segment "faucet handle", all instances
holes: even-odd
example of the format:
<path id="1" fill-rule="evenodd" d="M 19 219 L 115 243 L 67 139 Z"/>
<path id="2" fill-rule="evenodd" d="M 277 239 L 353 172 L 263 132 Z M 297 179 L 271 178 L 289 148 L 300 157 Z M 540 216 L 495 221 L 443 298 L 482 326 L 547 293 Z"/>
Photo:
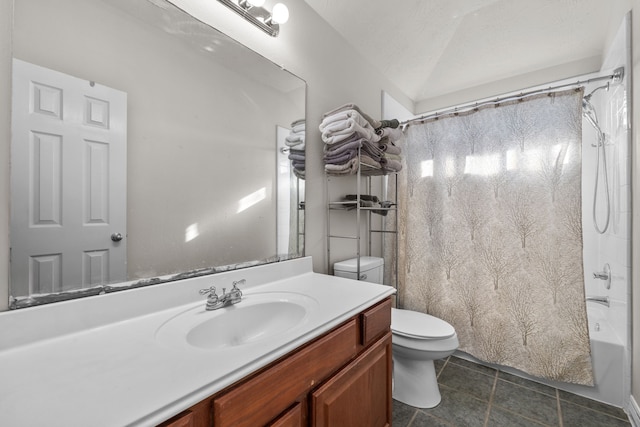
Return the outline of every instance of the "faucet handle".
<path id="1" fill-rule="evenodd" d="M 217 297 L 216 290 L 215 286 L 211 286 L 211 287 L 207 289 L 208 288 L 201 289 L 199 290 L 199 294 L 202 295 L 206 295 L 209 297 Z"/>
<path id="2" fill-rule="evenodd" d="M 593 278 L 595 279 L 599 279 L 605 281 L 605 287 L 606 289 L 610 289 L 611 285 L 611 269 L 608 263 L 607 262 L 604 266 L 602 271 L 597 271 L 593 273 Z"/>
<path id="3" fill-rule="evenodd" d="M 239 297 L 242 297 L 242 291 L 236 286 L 240 284 L 244 285 L 246 282 L 246 280 L 244 279 L 240 279 L 242 280 L 232 282 L 233 286 L 231 292 L 235 292 Z"/>

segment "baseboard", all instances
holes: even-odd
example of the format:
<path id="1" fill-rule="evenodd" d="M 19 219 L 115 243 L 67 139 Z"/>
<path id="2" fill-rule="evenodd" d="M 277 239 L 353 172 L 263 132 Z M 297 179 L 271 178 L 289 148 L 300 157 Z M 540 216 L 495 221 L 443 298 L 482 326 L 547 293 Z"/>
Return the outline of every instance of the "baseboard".
<path id="1" fill-rule="evenodd" d="M 633 395 L 630 398 L 629 404 L 627 410 L 629 417 L 631 423 L 633 427 L 640 427 L 640 408 L 637 403 Z"/>

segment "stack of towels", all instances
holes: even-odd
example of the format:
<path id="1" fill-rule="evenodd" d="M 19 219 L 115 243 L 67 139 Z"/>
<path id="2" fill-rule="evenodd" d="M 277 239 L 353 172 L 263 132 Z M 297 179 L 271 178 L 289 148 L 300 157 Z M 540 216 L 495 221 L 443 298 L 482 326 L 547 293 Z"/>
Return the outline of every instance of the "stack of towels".
<path id="1" fill-rule="evenodd" d="M 324 144 L 324 157 L 325 171 L 332 175 L 345 175 L 356 174 L 360 168 L 360 174 L 369 175 L 377 175 L 401 171 L 400 149 L 394 143 L 402 136 L 402 132 L 397 128 L 399 124 L 398 120 L 380 121 L 376 120 L 360 110 L 356 104 L 346 104 L 322 115 L 323 119 L 319 127 Z"/>
<path id="2" fill-rule="evenodd" d="M 384 127 L 376 130 L 377 133 L 381 138 L 377 146 L 382 150 L 383 154 L 381 159 L 381 163 L 383 170 L 397 172 L 402 169 L 402 165 L 401 150 L 397 143 L 402 137 L 404 135 L 400 129 L 391 127 Z"/>
<path id="3" fill-rule="evenodd" d="M 305 178 L 305 119 L 300 119 L 291 123 L 291 130 L 289 135 L 285 139 L 285 143 L 289 148 L 289 158 L 292 164 L 293 172 L 298 178 L 303 179 Z"/>

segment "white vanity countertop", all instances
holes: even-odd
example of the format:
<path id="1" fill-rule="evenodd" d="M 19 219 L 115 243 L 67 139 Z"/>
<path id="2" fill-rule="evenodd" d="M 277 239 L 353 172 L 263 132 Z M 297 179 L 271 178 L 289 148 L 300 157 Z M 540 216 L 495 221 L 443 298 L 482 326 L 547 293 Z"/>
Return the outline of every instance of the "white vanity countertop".
<path id="1" fill-rule="evenodd" d="M 310 257 L 294 260 L 83 299 L 0 313 L 0 425 L 4 427 L 77 426 L 154 426 L 271 362 L 338 325 L 352 316 L 395 292 L 392 287 L 313 273 Z M 205 305 L 205 300 L 197 291 L 213 284 L 219 289 L 246 278 L 245 297 L 272 291 L 301 293 L 314 299 L 318 306 L 294 332 L 281 334 L 269 339 L 221 350 L 203 350 L 186 344 L 174 345 L 156 340 L 156 332 L 168 319 L 191 308 Z"/>

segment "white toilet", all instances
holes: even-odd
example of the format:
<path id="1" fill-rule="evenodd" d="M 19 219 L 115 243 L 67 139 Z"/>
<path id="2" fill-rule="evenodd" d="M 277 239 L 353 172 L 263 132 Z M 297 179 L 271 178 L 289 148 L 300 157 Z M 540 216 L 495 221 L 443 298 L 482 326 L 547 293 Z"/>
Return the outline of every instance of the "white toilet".
<path id="1" fill-rule="evenodd" d="M 434 360 L 445 358 L 452 354 L 458 347 L 459 343 L 455 330 L 452 325 L 443 320 L 427 314 L 414 311 L 392 308 L 391 328 L 392 332 L 393 370 L 394 385 L 393 390 L 393 398 L 408 405 L 420 408 L 431 408 L 436 406 L 440 403 L 441 397 L 437 383 Z M 360 257 L 360 275 L 362 280 L 378 283 L 382 283 L 383 273 L 383 259 L 375 257 Z M 334 264 L 334 275 L 342 277 L 357 278 L 357 259 L 350 259 Z"/>
<path id="2" fill-rule="evenodd" d="M 394 385 L 393 398 L 408 405 L 420 408 L 432 408 L 438 405 L 441 399 L 434 364 L 434 360 L 445 358 L 452 354 L 458 347 L 459 343 L 455 330 L 452 325 L 443 320 L 421 312 L 392 308 L 392 336 Z"/>

